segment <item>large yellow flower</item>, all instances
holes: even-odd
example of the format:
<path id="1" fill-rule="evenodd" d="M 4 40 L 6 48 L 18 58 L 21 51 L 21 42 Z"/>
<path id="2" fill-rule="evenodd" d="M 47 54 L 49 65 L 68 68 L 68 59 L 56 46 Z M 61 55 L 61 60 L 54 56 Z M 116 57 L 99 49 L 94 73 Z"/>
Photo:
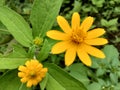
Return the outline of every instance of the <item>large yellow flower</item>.
<path id="1" fill-rule="evenodd" d="M 105 33 L 105 30 L 101 28 L 98 28 L 88 31 L 92 25 L 93 23 L 93 17 L 90 17 L 90 16 L 86 18 L 85 19 L 80 26 L 80 16 L 76 11 L 72 16 L 71 24 L 71 28 L 69 25 L 67 21 L 64 17 L 60 16 L 57 17 L 57 21 L 59 25 L 63 31 L 63 32 L 58 31 L 56 30 L 52 30 L 47 32 L 47 36 L 51 38 L 56 40 L 60 40 L 60 42 L 56 43 L 52 48 L 51 52 L 53 53 L 51 54 L 58 54 L 63 52 L 66 51 L 65 56 L 65 65 L 68 66 L 72 64 L 75 59 L 76 55 L 77 54 L 79 58 L 85 65 L 90 66 L 92 65 L 91 60 L 89 56 L 90 55 L 100 58 L 105 58 L 105 57 L 104 53 L 100 50 L 92 46 L 93 45 L 103 45 L 107 43 L 108 43 L 107 39 L 101 38 L 98 37 L 102 35 Z"/>
<path id="2" fill-rule="evenodd" d="M 28 61 L 24 64 L 27 66 L 19 66 L 18 70 L 21 72 L 18 72 L 18 76 L 21 77 L 21 82 L 25 83 L 26 81 L 27 83 L 27 87 L 31 87 L 33 84 L 35 86 L 36 85 L 41 81 L 43 77 L 45 77 L 47 70 L 47 68 L 43 68 L 43 66 L 40 62 L 39 64 L 39 61 L 33 59 L 33 60 Z"/>

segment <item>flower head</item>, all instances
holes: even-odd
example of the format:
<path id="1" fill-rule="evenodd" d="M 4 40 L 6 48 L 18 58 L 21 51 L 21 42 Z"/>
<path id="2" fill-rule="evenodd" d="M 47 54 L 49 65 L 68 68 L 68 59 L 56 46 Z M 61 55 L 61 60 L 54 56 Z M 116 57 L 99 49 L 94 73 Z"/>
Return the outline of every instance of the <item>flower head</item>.
<path id="1" fill-rule="evenodd" d="M 60 16 L 57 17 L 57 21 L 59 25 L 63 31 L 63 32 L 58 31 L 56 30 L 52 30 L 47 32 L 47 36 L 51 38 L 56 40 L 60 40 L 60 42 L 56 43 L 52 48 L 51 52 L 54 54 L 58 54 L 66 51 L 65 56 L 65 65 L 68 66 L 72 64 L 74 61 L 77 54 L 79 58 L 85 65 L 90 66 L 92 65 L 91 60 L 89 56 L 90 55 L 100 58 L 105 58 L 105 57 L 104 53 L 100 50 L 92 46 L 93 45 L 103 45 L 107 43 L 108 43 L 107 39 L 101 38 L 98 37 L 102 35 L 105 33 L 105 30 L 101 28 L 98 28 L 88 31 L 92 25 L 93 23 L 93 17 L 88 16 L 90 17 L 85 18 L 85 19 L 80 25 L 80 16 L 76 11 L 72 16 L 71 24 L 71 28 L 67 21 L 64 17 Z"/>
<path id="2" fill-rule="evenodd" d="M 38 37 L 36 37 L 33 41 L 35 45 L 40 45 L 42 43 L 43 39 Z"/>
<path id="3" fill-rule="evenodd" d="M 21 72 L 18 72 L 18 76 L 21 77 L 21 82 L 23 83 L 27 82 L 27 87 L 31 87 L 33 84 L 34 86 L 37 85 L 42 79 L 43 78 L 44 78 L 46 74 L 47 70 L 47 68 L 43 68 L 43 66 L 40 62 L 39 64 L 39 61 L 35 60 L 29 60 L 31 61 L 27 61 L 25 64 L 25 66 L 19 66 L 18 70 Z"/>

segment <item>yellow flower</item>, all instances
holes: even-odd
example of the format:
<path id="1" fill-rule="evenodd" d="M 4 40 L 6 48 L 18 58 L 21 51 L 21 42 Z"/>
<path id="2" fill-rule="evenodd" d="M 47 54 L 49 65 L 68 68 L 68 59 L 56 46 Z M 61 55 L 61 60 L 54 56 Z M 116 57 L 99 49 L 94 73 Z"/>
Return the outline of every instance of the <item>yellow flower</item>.
<path id="1" fill-rule="evenodd" d="M 69 25 L 67 21 L 64 17 L 60 16 L 57 17 L 57 21 L 59 25 L 63 31 L 64 32 L 61 32 L 56 30 L 52 30 L 47 32 L 47 36 L 53 39 L 57 40 L 61 40 L 61 41 L 55 44 L 52 48 L 51 53 L 56 54 L 58 54 L 66 51 L 65 56 L 65 65 L 68 66 L 72 64 L 74 61 L 77 54 L 79 58 L 85 65 L 90 66 L 92 65 L 91 60 L 89 56 L 90 55 L 100 58 L 105 58 L 105 57 L 104 53 L 100 50 L 92 46 L 93 45 L 103 45 L 107 43 L 108 43 L 107 39 L 101 38 L 98 37 L 102 35 L 105 33 L 105 30 L 101 28 L 98 28 L 88 31 L 92 25 L 93 23 L 93 17 L 88 16 L 90 17 L 85 18 L 85 19 L 80 25 L 80 16 L 76 11 L 72 16 L 71 24 L 71 28 Z"/>
<path id="2" fill-rule="evenodd" d="M 21 72 L 18 72 L 18 76 L 21 77 L 21 82 L 23 83 L 27 82 L 27 87 L 31 87 L 33 84 L 34 86 L 38 84 L 42 79 L 43 78 L 45 77 L 47 70 L 48 72 L 47 68 L 43 68 L 43 66 L 40 62 L 39 64 L 39 61 L 33 59 L 31 60 L 26 62 L 25 65 L 26 66 L 19 66 L 18 70 Z"/>

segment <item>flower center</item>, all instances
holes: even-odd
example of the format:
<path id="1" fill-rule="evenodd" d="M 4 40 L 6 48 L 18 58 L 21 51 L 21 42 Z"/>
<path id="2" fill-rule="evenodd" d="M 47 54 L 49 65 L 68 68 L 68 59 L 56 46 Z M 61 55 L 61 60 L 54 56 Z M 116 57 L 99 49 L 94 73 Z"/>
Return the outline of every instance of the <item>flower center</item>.
<path id="1" fill-rule="evenodd" d="M 31 78 L 35 77 L 36 75 L 35 71 L 31 71 L 29 74 Z"/>
<path id="2" fill-rule="evenodd" d="M 80 35 L 74 34 L 72 36 L 72 41 L 79 44 L 79 43 L 83 42 L 84 38 L 79 36 Z"/>
<path id="3" fill-rule="evenodd" d="M 80 32 L 76 32 L 73 30 L 71 38 L 73 42 L 79 44 L 83 42 L 85 37 L 86 37 L 86 33 L 81 30 L 76 30 Z"/>

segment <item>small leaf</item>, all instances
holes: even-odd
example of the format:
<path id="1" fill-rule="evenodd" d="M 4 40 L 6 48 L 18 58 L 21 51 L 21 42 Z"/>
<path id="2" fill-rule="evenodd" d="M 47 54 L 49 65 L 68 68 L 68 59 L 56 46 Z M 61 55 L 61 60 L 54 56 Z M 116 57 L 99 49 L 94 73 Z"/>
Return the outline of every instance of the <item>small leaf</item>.
<path id="1" fill-rule="evenodd" d="M 92 0 L 92 3 L 98 7 L 102 7 L 105 1 L 106 0 Z"/>
<path id="2" fill-rule="evenodd" d="M 117 13 L 119 14 L 120 12 L 120 6 L 116 7 L 115 8 L 114 13 L 118 14 Z M 118 0 L 119 2 L 120 4 L 120 0 Z"/>
<path id="3" fill-rule="evenodd" d="M 110 81 L 111 79 L 112 83 L 117 84 L 118 82 L 118 75 L 117 75 L 114 73 L 110 73 Z"/>
<path id="4" fill-rule="evenodd" d="M 46 38 L 44 42 L 44 43 L 39 53 L 38 58 L 41 62 L 42 61 L 46 59 L 50 53 L 51 46 L 51 42 L 50 44 Z"/>
<path id="5" fill-rule="evenodd" d="M 110 31 L 118 31 L 117 27 L 115 26 L 117 25 L 114 25 L 110 27 L 107 29 Z"/>
<path id="6" fill-rule="evenodd" d="M 49 73 L 48 81 L 46 87 L 47 90 L 86 90 L 86 89 L 82 83 L 71 76 L 66 72 L 62 70 L 62 69 L 57 66 L 53 64 L 45 64 L 45 65 L 48 69 L 48 75 Z"/>
<path id="7" fill-rule="evenodd" d="M 100 85 L 102 86 L 106 84 L 106 82 L 101 78 L 102 79 L 98 78 L 97 80 Z"/>
<path id="8" fill-rule="evenodd" d="M 117 23 L 118 18 L 114 18 L 114 19 L 109 20 L 109 22 L 108 22 L 110 26 L 118 24 Z"/>
<path id="9" fill-rule="evenodd" d="M 96 74 L 98 77 L 104 75 L 106 71 L 106 70 L 102 68 L 98 68 Z"/>
<path id="10" fill-rule="evenodd" d="M 32 40 L 33 40 L 32 35 L 32 30 L 31 29 L 24 19 L 18 14 L 14 11 L 6 7 L 0 7 L 0 21 L 5 25 L 8 30 L 14 37 L 18 42 L 24 46 L 28 47 L 31 46 Z"/>
<path id="11" fill-rule="evenodd" d="M 89 90 L 101 90 L 101 85 L 98 83 L 95 82 L 91 84 L 87 87 L 88 89 Z"/>
<path id="12" fill-rule="evenodd" d="M 105 61 L 106 59 L 109 63 L 110 62 L 114 59 L 118 58 L 119 57 L 119 53 L 117 49 L 112 45 L 106 45 L 103 50 L 106 56 Z M 112 51 L 112 52 L 111 53 L 111 51 Z"/>
<path id="13" fill-rule="evenodd" d="M 74 7 L 72 11 L 72 12 L 76 12 L 80 11 L 82 3 L 83 2 L 75 1 L 74 3 Z"/>
<path id="14" fill-rule="evenodd" d="M 52 26 L 55 20 L 57 15 L 58 15 L 60 8 L 62 4 L 63 0 L 34 0 L 34 2 L 32 10 L 30 17 L 31 22 L 33 27 L 33 34 L 36 38 L 36 36 L 44 37 L 46 33 L 46 30 L 47 32 L 50 28 L 51 29 Z"/>
<path id="15" fill-rule="evenodd" d="M 36 50 L 36 46 L 34 45 L 30 47 L 29 48 L 28 54 L 29 58 L 33 58 Z"/>
<path id="16" fill-rule="evenodd" d="M 40 84 L 41 90 L 44 90 L 46 86 L 48 79 L 48 72 L 45 77 L 42 81 L 41 83 L 40 81 Z"/>
<path id="17" fill-rule="evenodd" d="M 106 27 L 110 26 L 108 24 L 108 21 L 104 19 L 101 19 L 101 25 Z"/>

